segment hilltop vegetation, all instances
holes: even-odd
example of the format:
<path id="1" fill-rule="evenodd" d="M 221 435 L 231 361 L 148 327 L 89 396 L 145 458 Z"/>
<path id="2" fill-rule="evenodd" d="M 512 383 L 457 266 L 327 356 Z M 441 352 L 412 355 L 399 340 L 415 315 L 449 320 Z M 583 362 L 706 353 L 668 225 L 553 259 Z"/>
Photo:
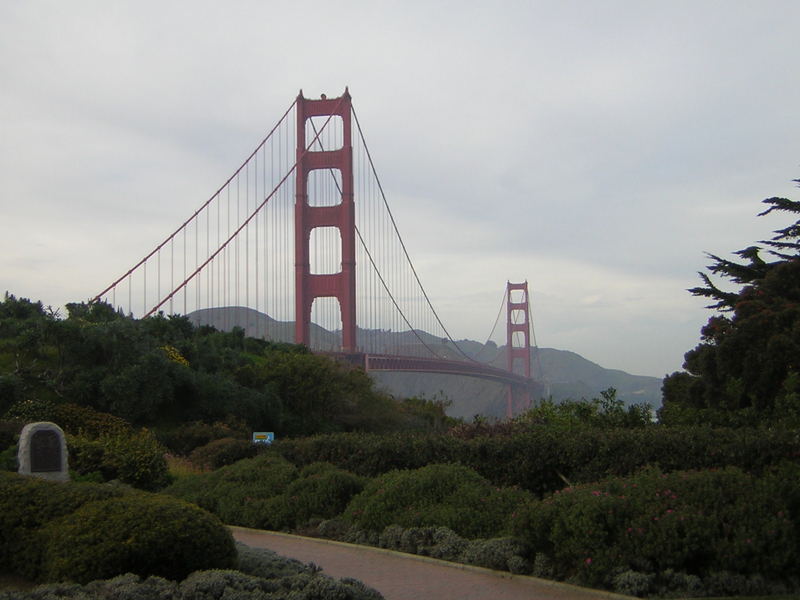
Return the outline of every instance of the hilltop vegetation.
<path id="1" fill-rule="evenodd" d="M 25 404 L 51 405 L 71 403 L 116 415 L 135 426 L 162 427 L 195 421 L 210 423 L 232 420 L 250 429 L 280 431 L 282 435 L 305 435 L 354 429 L 375 431 L 428 427 L 437 415 L 437 406 L 418 402 L 402 403 L 376 390 L 364 372 L 311 353 L 303 347 L 245 337 L 241 328 L 225 334 L 210 327 L 195 327 L 186 317 L 158 315 L 141 321 L 118 313 L 106 304 L 68 304 L 66 319 L 39 303 L 7 294 L 0 304 L 0 413 L 23 411 Z"/>

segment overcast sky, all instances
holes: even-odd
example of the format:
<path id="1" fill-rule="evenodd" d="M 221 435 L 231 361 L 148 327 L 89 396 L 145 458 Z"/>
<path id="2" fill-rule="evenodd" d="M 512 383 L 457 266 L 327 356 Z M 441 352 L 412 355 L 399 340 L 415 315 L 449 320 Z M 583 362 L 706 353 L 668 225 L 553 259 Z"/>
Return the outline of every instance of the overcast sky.
<path id="1" fill-rule="evenodd" d="M 55 306 L 93 296 L 175 228 L 229 176 L 286 109 L 301 88 L 310 97 L 339 95 L 347 84 L 402 235 L 442 319 L 454 337 L 486 340 L 508 280 L 529 282 L 538 345 L 574 351 L 606 367 L 660 377 L 681 367 L 684 352 L 694 346 L 710 313 L 685 290 L 697 284 L 707 251 L 724 255 L 748 245 L 788 222 L 785 217 L 756 218 L 761 199 L 773 196 L 800 197 L 791 179 L 800 178 L 800 43 L 800 1 L 729 1 L 367 2 L 160 2 L 0 0 L 0 289 Z"/>

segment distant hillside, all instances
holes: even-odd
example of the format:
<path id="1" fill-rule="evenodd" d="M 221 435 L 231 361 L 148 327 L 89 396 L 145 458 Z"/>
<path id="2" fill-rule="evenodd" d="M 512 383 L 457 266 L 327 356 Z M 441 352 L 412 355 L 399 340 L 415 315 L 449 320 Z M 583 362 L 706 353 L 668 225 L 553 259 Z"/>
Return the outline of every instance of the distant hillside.
<path id="1" fill-rule="evenodd" d="M 601 391 L 614 387 L 625 404 L 648 403 L 655 408 L 661 405 L 661 378 L 631 375 L 621 370 L 603 368 L 573 352 L 549 348 L 534 349 L 532 360 L 532 375 L 545 383 L 546 394 L 556 400 L 589 398 L 598 397 Z M 383 388 L 397 397 L 422 396 L 429 398 L 440 396 L 453 401 L 448 412 L 454 416 L 470 418 L 477 414 L 500 417 L 505 414 L 505 389 L 502 385 L 478 379 L 448 375 L 407 373 L 372 373 L 373 379 Z M 195 311 L 187 316 L 196 325 L 210 325 L 218 329 L 228 331 L 237 326 L 243 328 L 247 336 L 264 337 L 278 341 L 293 342 L 294 323 L 276 321 L 267 315 L 246 307 L 227 307 Z M 486 345 L 470 340 L 458 340 L 458 345 L 469 357 L 501 367 L 506 365 L 505 347 L 490 343 Z M 419 342 L 411 332 L 388 332 L 377 330 L 359 330 L 357 334 L 359 341 L 369 339 L 372 344 L 393 349 L 411 346 Z M 443 343 L 441 339 L 423 332 L 422 336 L 426 343 L 442 356 L 458 358 L 459 354 L 451 343 Z M 312 339 L 323 347 L 335 345 L 336 334 L 312 324 Z"/>

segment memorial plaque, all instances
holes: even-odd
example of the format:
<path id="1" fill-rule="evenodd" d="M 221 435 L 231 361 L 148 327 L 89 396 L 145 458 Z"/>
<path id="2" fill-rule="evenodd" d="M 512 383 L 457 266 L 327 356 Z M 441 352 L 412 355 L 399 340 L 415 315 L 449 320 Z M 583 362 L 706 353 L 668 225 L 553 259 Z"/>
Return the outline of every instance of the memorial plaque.
<path id="1" fill-rule="evenodd" d="M 54 481 L 70 481 L 67 446 L 63 430 L 55 424 L 50 422 L 28 423 L 21 431 L 18 446 L 18 473 Z"/>
<path id="2" fill-rule="evenodd" d="M 61 458 L 61 441 L 57 433 L 52 430 L 40 430 L 33 433 L 31 440 L 31 472 L 55 472 L 60 471 L 62 467 Z"/>

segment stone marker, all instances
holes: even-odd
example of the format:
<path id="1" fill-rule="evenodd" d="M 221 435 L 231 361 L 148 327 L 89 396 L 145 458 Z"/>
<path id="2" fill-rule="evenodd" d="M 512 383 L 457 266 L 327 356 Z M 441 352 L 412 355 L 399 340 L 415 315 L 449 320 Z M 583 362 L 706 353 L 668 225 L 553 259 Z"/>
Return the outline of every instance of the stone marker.
<path id="1" fill-rule="evenodd" d="M 49 422 L 38 422 L 25 425 L 20 435 L 18 450 L 19 473 L 23 475 L 30 475 L 54 481 L 69 481 L 66 440 L 63 431 L 56 424 Z"/>

